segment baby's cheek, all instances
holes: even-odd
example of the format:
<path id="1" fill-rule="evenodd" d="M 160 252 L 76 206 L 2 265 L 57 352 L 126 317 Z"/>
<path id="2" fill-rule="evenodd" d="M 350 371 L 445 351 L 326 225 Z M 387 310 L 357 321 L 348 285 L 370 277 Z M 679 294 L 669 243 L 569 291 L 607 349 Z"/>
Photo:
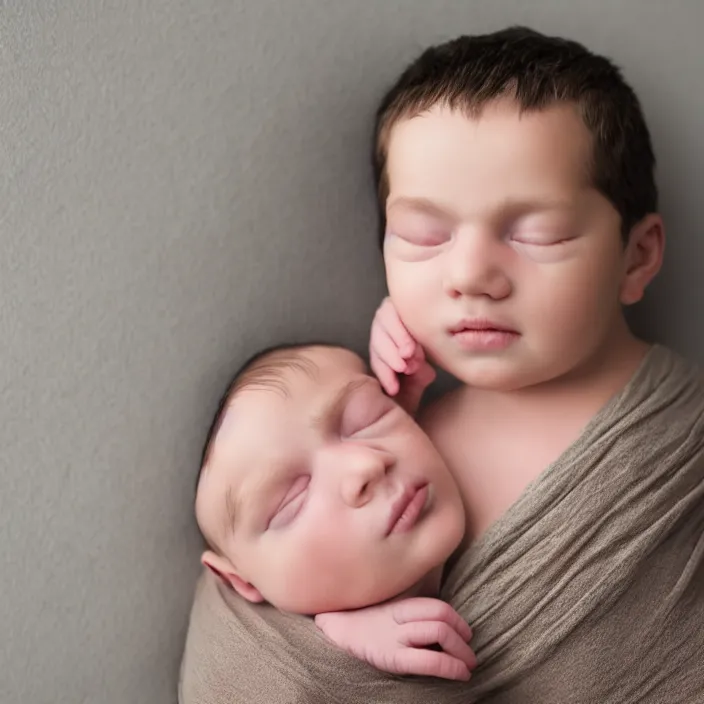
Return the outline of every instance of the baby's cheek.
<path id="1" fill-rule="evenodd" d="M 315 583 L 313 579 L 315 573 L 310 554 L 305 547 L 300 547 L 290 544 L 281 544 L 269 556 L 269 565 L 262 575 L 262 583 L 256 585 L 267 599 L 280 608 L 287 610 L 298 610 L 301 604 L 311 597 L 311 590 Z"/>

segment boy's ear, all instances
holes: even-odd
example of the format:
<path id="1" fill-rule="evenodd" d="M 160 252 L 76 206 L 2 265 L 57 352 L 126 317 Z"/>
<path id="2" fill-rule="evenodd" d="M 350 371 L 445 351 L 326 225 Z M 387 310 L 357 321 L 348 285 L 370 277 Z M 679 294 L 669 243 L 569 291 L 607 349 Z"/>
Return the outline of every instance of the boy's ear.
<path id="1" fill-rule="evenodd" d="M 665 245 L 665 237 L 663 219 L 658 213 L 648 215 L 635 225 L 631 230 L 625 252 L 625 267 L 624 276 L 621 288 L 620 300 L 623 305 L 631 305 L 641 300 L 647 287 L 658 273 L 662 265 Z"/>
<path id="2" fill-rule="evenodd" d="M 241 596 L 250 602 L 257 603 L 263 602 L 264 598 L 256 588 L 237 574 L 231 562 L 226 558 L 210 550 L 206 550 L 202 555 L 201 560 L 202 564 L 213 572 L 217 577 L 236 591 Z"/>

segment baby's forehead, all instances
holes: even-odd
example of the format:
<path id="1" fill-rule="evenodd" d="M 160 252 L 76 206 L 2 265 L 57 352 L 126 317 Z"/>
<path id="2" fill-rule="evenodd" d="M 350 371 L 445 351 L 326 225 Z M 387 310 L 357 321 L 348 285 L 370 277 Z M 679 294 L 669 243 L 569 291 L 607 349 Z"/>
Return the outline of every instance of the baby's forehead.
<path id="1" fill-rule="evenodd" d="M 347 349 L 334 347 L 312 347 L 302 349 L 290 350 L 273 354 L 260 361 L 245 372 L 239 382 L 231 400 L 233 404 L 237 399 L 257 391 L 275 392 L 286 399 L 296 395 L 307 395 L 356 375 L 368 373 L 367 367 L 360 357 Z"/>
<path id="2" fill-rule="evenodd" d="M 280 358 L 273 364 L 259 366 L 232 394 L 213 442 L 208 473 L 215 482 L 208 491 L 221 495 L 236 496 L 241 495 L 241 485 L 265 469 L 270 476 L 289 463 L 300 447 L 302 434 L 324 416 L 345 391 L 370 383 L 371 377 L 365 364 L 356 354 L 343 349 L 333 348 L 307 351 L 292 357 Z"/>
<path id="3" fill-rule="evenodd" d="M 293 419 L 322 404 L 355 379 L 369 378 L 369 372 L 364 362 L 358 355 L 343 348 L 325 348 L 321 347 L 295 351 L 295 354 L 279 355 L 264 360 L 246 372 L 231 397 L 218 434 L 224 436 L 229 428 L 238 427 L 240 431 L 252 426 L 279 423 L 289 418 Z"/>

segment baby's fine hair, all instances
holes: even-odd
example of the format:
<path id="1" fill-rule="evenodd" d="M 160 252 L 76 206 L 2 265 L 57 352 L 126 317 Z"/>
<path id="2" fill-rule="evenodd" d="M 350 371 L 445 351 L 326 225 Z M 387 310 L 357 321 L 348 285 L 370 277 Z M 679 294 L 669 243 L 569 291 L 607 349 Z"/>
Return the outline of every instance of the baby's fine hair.
<path id="1" fill-rule="evenodd" d="M 229 406 L 236 394 L 247 388 L 259 388 L 274 389 L 285 395 L 287 391 L 284 381 L 285 375 L 292 370 L 302 371 L 312 376 L 316 373 L 316 364 L 304 354 L 306 350 L 318 347 L 338 347 L 332 344 L 321 342 L 308 342 L 304 343 L 288 343 L 267 347 L 253 354 L 241 364 L 227 384 L 218 402 L 214 416 L 210 424 L 202 450 L 196 483 L 196 492 L 204 469 L 207 464 L 216 437 L 225 417 Z"/>

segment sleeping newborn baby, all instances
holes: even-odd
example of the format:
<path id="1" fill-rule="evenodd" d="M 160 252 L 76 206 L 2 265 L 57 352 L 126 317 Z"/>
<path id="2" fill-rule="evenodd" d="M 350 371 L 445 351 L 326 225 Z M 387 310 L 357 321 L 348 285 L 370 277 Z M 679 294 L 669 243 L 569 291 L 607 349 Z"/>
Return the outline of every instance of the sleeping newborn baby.
<path id="1" fill-rule="evenodd" d="M 343 348 L 316 345 L 278 348 L 258 354 L 239 371 L 223 397 L 205 444 L 195 503 L 196 518 L 207 543 L 201 562 L 243 598 L 253 602 L 266 601 L 281 610 L 314 616 L 319 627 L 336 645 L 384 670 L 404 674 L 432 675 L 454 679 L 467 679 L 476 659 L 467 644 L 472 634 L 467 624 L 445 603 L 437 599 L 444 563 L 462 540 L 465 527 L 463 507 L 456 484 L 432 443 L 411 417 L 385 393 L 357 355 Z"/>

